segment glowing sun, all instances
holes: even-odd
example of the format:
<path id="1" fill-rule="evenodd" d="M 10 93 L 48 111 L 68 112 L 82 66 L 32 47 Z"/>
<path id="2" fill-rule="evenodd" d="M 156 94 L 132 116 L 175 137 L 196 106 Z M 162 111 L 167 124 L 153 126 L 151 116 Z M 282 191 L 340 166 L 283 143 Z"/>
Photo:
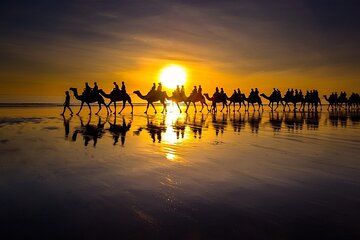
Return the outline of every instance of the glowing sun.
<path id="1" fill-rule="evenodd" d="M 161 83 L 166 87 L 170 89 L 175 89 L 178 84 L 180 87 L 185 84 L 187 75 L 185 70 L 183 67 L 176 65 L 172 65 L 167 67 L 166 67 L 161 70 L 159 78 Z"/>

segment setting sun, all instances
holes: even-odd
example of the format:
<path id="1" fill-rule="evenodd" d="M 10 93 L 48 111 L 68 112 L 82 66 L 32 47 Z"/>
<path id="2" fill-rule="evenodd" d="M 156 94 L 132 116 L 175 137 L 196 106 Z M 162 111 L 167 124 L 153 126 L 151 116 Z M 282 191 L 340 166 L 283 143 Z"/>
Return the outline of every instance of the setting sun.
<path id="1" fill-rule="evenodd" d="M 166 87 L 170 89 L 175 89 L 178 84 L 180 86 L 185 84 L 187 75 L 185 70 L 183 67 L 176 65 L 172 65 L 167 67 L 166 67 L 161 70 L 159 78 L 162 84 Z"/>

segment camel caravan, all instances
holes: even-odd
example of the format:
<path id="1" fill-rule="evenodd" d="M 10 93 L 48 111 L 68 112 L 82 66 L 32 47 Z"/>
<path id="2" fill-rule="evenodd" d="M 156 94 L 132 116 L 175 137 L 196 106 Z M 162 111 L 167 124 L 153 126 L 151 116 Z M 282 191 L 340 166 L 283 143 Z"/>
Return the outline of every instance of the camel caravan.
<path id="1" fill-rule="evenodd" d="M 270 96 L 263 93 L 259 94 L 259 90 L 256 88 L 251 90 L 247 97 L 239 88 L 233 91 L 233 94 L 229 97 L 225 92 L 223 88 L 216 87 L 214 92 L 211 97 L 207 92 L 203 94 L 201 85 L 195 86 L 189 96 L 186 96 L 184 86 L 179 86 L 173 91 L 171 96 L 168 96 L 166 91 L 163 92 L 161 82 L 156 86 L 155 82 L 148 93 L 144 95 L 138 90 L 132 92 L 147 103 L 145 113 L 147 114 L 149 107 L 153 108 L 155 113 L 158 113 L 153 103 L 160 102 L 163 106 L 162 114 L 167 111 L 166 101 L 171 101 L 176 104 L 180 112 L 182 112 L 179 103 L 184 103 L 186 106 L 185 112 L 187 113 L 190 106 L 193 105 L 195 113 L 197 110 L 197 103 L 201 104 L 200 112 L 202 112 L 205 106 L 208 112 L 217 112 L 219 103 L 222 107 L 219 111 L 221 112 L 226 108 L 226 112 L 230 112 L 232 106 L 233 112 L 240 111 L 242 105 L 247 112 L 251 104 L 252 109 L 258 111 L 263 110 L 262 97 L 268 101 L 268 106 L 271 111 L 276 111 L 281 104 L 283 111 L 299 110 L 300 111 L 315 111 L 322 110 L 322 104 L 317 90 L 310 90 L 303 94 L 302 90 L 294 89 L 288 89 L 283 96 L 279 89 L 274 89 Z M 80 114 L 84 104 L 88 105 L 91 115 L 91 103 L 97 103 L 99 108 L 96 114 L 99 114 L 103 104 L 108 114 L 112 112 L 110 105 L 114 104 L 114 114 L 116 114 L 116 102 L 122 102 L 122 107 L 119 114 L 123 111 L 127 102 L 131 107 L 131 115 L 133 112 L 133 106 L 131 98 L 126 89 L 124 81 L 120 89 L 116 82 L 114 82 L 114 88 L 109 94 L 98 88 L 96 81 L 92 89 L 87 82 L 81 96 L 76 88 L 70 88 L 75 98 L 81 102 L 80 108 L 77 114 Z M 352 110 L 360 108 L 360 99 L 359 94 L 353 92 L 348 99 L 344 91 L 339 94 L 333 93 L 328 97 L 324 94 L 324 98 L 328 103 L 328 109 L 337 110 Z M 68 90 L 65 98 L 63 115 L 67 107 L 71 113 L 73 113 L 70 107 L 70 96 Z M 104 98 L 111 99 L 107 105 Z M 206 101 L 210 102 L 209 106 Z M 238 103 L 238 108 L 235 107 Z"/>

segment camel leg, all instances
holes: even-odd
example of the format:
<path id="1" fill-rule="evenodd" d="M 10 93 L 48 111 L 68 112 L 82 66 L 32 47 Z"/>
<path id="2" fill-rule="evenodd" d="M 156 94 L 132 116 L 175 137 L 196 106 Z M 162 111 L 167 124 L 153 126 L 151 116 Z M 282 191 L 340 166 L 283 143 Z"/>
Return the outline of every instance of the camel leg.
<path id="1" fill-rule="evenodd" d="M 76 115 L 79 115 L 80 111 L 81 112 L 84 102 L 81 102 L 81 106 L 79 110 Z"/>
<path id="2" fill-rule="evenodd" d="M 164 111 L 167 112 L 166 105 L 164 101 L 163 103 L 163 109 L 161 113 L 164 113 Z"/>
<path id="3" fill-rule="evenodd" d="M 94 114 L 98 115 L 99 111 L 100 113 L 101 107 L 101 103 L 99 101 L 98 106 L 99 104 L 99 108 L 98 111 Z"/>
<path id="4" fill-rule="evenodd" d="M 111 113 L 112 111 L 110 107 L 111 103 L 113 103 L 112 99 L 109 103 L 109 104 L 106 105 L 107 107 L 110 111 Z"/>
<path id="5" fill-rule="evenodd" d="M 223 102 L 222 110 L 221 108 L 220 112 L 222 112 L 225 106 Z"/>
<path id="6" fill-rule="evenodd" d="M 114 113 L 116 116 L 116 101 L 114 101 Z"/>
<path id="7" fill-rule="evenodd" d="M 91 107 L 89 103 L 87 103 L 88 106 L 90 111 L 89 115 L 91 115 L 92 114 Z"/>
<path id="8" fill-rule="evenodd" d="M 146 110 L 144 113 L 147 114 L 147 113 L 150 103 L 148 102 Z"/>
<path id="9" fill-rule="evenodd" d="M 202 107 L 200 111 L 201 113 L 204 107 L 204 103 L 202 101 L 201 104 Z"/>
<path id="10" fill-rule="evenodd" d="M 133 114 L 133 105 L 131 99 L 132 98 L 128 99 L 128 103 L 130 104 L 131 108 L 131 114 Z"/>
<path id="11" fill-rule="evenodd" d="M 180 112 L 181 113 L 182 113 L 181 109 L 177 101 L 176 103 Z"/>
<path id="12" fill-rule="evenodd" d="M 152 102 L 150 103 L 154 110 L 155 110 L 155 115 L 157 113 L 156 109 Z"/>
<path id="13" fill-rule="evenodd" d="M 193 104 L 195 110 L 194 110 L 196 114 L 197 111 L 196 106 L 194 101 Z"/>
<path id="14" fill-rule="evenodd" d="M 209 110 L 208 105 L 205 101 L 204 104 L 207 108 L 208 112 L 209 112 Z"/>
<path id="15" fill-rule="evenodd" d="M 276 111 L 279 106 L 279 102 L 277 102 L 277 105 L 275 109 L 273 110 Z"/>
<path id="16" fill-rule="evenodd" d="M 123 104 L 122 108 L 119 113 L 120 115 L 122 111 L 123 111 L 125 107 L 126 100 L 123 100 Z"/>
<path id="17" fill-rule="evenodd" d="M 187 110 L 188 110 L 190 106 L 190 101 L 189 103 L 185 102 L 186 106 L 185 114 L 186 112 L 187 114 Z"/>

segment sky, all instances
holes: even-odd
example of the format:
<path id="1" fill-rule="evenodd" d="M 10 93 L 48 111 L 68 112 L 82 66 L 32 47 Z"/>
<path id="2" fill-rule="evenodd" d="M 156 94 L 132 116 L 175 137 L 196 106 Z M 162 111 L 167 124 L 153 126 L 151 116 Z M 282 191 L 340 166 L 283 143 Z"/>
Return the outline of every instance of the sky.
<path id="1" fill-rule="evenodd" d="M 260 92 L 271 93 L 273 87 L 279 88 L 284 92 L 287 88 L 318 89 L 321 95 L 335 91 L 360 92 L 360 23 L 359 4 L 355 1 L 325 1 L 307 0 L 251 1 L 233 0 L 225 1 L 211 0 L 173 1 L 149 0 L 145 1 L 127 0 L 96 1 L 92 0 L 55 0 L 9 1 L 5 0 L 0 2 L 0 102 L 55 102 L 63 100 L 64 91 L 72 87 L 83 88 L 85 82 L 96 83 L 107 92 L 111 91 L 113 82 L 125 81 L 129 93 L 137 89 L 147 93 L 153 82 L 159 82 L 159 71 L 169 64 L 179 64 L 187 70 L 188 76 L 186 86 L 189 93 L 193 86 L 201 84 L 205 92 L 213 92 L 216 86 L 223 87 L 230 95 L 235 87 L 247 92 L 256 87 L 260 88 Z"/>

